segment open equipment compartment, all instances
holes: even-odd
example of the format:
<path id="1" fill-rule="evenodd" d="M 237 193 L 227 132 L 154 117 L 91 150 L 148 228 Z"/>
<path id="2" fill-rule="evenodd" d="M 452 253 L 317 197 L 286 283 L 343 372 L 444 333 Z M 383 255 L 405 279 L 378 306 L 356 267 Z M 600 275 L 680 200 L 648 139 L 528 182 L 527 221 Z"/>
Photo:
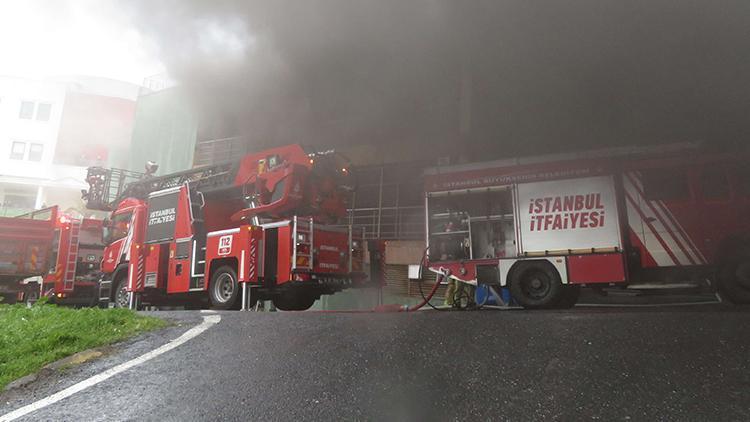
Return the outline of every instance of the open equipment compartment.
<path id="1" fill-rule="evenodd" d="M 508 257 L 517 256 L 512 185 L 495 187 L 439 192 L 432 192 L 427 195 L 428 219 L 428 234 L 429 254 L 431 262 Z"/>

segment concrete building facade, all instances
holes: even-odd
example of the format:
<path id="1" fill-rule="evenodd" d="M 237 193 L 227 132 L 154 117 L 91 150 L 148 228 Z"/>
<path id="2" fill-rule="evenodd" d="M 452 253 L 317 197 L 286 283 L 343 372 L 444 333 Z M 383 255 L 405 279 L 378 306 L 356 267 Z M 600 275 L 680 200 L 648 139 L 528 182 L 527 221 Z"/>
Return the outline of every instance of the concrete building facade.
<path id="1" fill-rule="evenodd" d="M 117 146 L 126 149 L 130 139 L 138 86 L 101 78 L 79 77 L 67 77 L 44 80 L 0 76 L 0 216 L 16 215 L 49 205 L 59 205 L 62 209 L 85 213 L 80 197 L 82 189 L 89 187 L 85 182 L 86 167 L 90 165 L 109 164 L 110 150 Z"/>

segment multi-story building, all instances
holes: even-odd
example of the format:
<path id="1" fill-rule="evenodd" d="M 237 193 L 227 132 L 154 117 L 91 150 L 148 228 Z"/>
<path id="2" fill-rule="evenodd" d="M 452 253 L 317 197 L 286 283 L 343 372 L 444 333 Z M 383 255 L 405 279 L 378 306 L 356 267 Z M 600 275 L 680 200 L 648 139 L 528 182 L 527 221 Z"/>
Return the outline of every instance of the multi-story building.
<path id="1" fill-rule="evenodd" d="M 80 198 L 82 189 L 88 188 L 85 182 L 86 166 L 94 164 L 111 164 L 110 150 L 125 150 L 130 140 L 138 86 L 101 78 L 71 77 L 43 80 L 0 76 L 0 215 L 15 215 L 50 205 L 55 205 L 84 212 Z"/>

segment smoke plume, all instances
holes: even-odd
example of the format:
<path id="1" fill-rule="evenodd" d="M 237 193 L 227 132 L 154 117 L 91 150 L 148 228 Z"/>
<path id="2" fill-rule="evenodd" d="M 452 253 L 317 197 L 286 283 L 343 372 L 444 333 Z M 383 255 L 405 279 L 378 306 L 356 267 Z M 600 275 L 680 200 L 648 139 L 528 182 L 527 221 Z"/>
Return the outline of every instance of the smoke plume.
<path id="1" fill-rule="evenodd" d="M 245 135 L 253 145 L 274 145 L 292 142 L 333 146 L 363 144 L 456 150 L 465 149 L 493 156 L 604 146 L 699 141 L 724 145 L 743 143 L 750 132 L 750 119 L 746 118 L 750 96 L 750 1 L 602 0 L 544 1 L 362 0 L 141 1 L 134 2 L 131 10 L 141 31 L 155 40 L 172 76 L 182 84 L 204 116 L 206 137 Z"/>

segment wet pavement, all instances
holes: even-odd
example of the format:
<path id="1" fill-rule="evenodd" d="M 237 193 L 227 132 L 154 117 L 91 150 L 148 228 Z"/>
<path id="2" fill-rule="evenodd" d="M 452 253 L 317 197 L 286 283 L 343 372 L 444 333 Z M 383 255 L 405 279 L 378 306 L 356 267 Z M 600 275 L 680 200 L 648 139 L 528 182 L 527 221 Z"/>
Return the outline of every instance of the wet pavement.
<path id="1" fill-rule="evenodd" d="M 563 311 L 507 311 L 449 312 L 427 311 L 408 314 L 222 312 L 220 322 L 189 342 L 48 407 L 25 416 L 25 420 L 342 420 L 426 420 L 430 419 L 555 420 L 750 420 L 750 313 L 747 308 L 716 305 L 639 308 L 579 308 Z M 45 397 L 75 383 L 142 354 L 178 337 L 209 314 L 195 311 L 155 312 L 177 324 L 159 333 L 151 333 L 118 346 L 115 352 L 101 359 L 43 378 L 27 387 L 0 394 L 0 415 Z"/>

